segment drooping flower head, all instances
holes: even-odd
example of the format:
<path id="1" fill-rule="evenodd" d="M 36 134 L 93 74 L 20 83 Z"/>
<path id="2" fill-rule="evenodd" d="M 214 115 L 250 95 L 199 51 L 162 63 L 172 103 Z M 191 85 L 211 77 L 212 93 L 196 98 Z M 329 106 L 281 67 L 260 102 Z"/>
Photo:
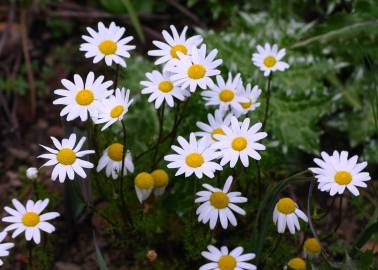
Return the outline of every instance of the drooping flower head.
<path id="1" fill-rule="evenodd" d="M 134 180 L 134 185 L 135 189 L 138 199 L 141 203 L 147 199 L 150 195 L 154 187 L 154 180 L 152 175 L 146 172 L 142 172 L 138 174 L 137 174 Z"/>
<path id="2" fill-rule="evenodd" d="M 169 183 L 169 176 L 165 170 L 161 169 L 156 169 L 150 173 L 153 178 L 154 185 L 154 189 L 153 191 L 155 196 L 161 196 L 164 192 Z"/>
<path id="3" fill-rule="evenodd" d="M 235 116 L 239 117 L 240 115 L 244 115 L 251 111 L 253 111 L 260 106 L 260 102 L 256 102 L 261 94 L 261 90 L 256 84 L 252 89 L 252 85 L 248 83 L 245 88 L 242 83 L 240 85 L 239 83 L 238 91 L 237 95 L 246 99 L 248 100 L 244 102 L 239 102 L 241 109 L 240 111 L 240 108 L 232 108 L 232 111 Z"/>
<path id="4" fill-rule="evenodd" d="M 280 199 L 277 203 L 274 209 L 273 214 L 273 220 L 277 227 L 277 231 L 280 233 L 284 233 L 287 226 L 291 234 L 295 234 L 296 230 L 300 231 L 300 225 L 298 219 L 299 216 L 304 222 L 308 222 L 307 217 L 304 212 L 299 209 L 298 206 L 291 198 L 286 197 Z"/>
<path id="5" fill-rule="evenodd" d="M 310 256 L 314 256 L 318 255 L 321 251 L 321 246 L 319 242 L 316 238 L 312 237 L 311 238 L 307 238 L 304 243 L 304 251 Z"/>
<path id="6" fill-rule="evenodd" d="M 296 257 L 291 259 L 290 259 L 287 265 L 286 269 L 295 270 L 306 270 L 306 263 L 302 258 Z"/>
<path id="7" fill-rule="evenodd" d="M 278 50 L 278 47 L 275 43 L 272 47 L 269 43 L 265 43 L 264 47 L 257 45 L 257 53 L 254 53 L 252 57 L 253 64 L 259 68 L 264 72 L 264 76 L 268 76 L 272 73 L 278 70 L 283 71 L 290 67 L 287 63 L 280 60 L 286 55 L 286 50 L 282 49 Z"/>

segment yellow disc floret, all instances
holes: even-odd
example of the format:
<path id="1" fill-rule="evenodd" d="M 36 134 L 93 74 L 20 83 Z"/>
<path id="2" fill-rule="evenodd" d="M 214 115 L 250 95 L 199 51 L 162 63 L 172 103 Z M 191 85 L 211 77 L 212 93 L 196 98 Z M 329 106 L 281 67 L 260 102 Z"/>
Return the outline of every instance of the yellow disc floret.
<path id="1" fill-rule="evenodd" d="M 308 238 L 304 243 L 304 247 L 305 251 L 311 255 L 315 255 L 320 253 L 321 249 L 321 247 L 319 241 L 315 238 Z"/>
<path id="2" fill-rule="evenodd" d="M 222 209 L 227 207 L 229 203 L 229 198 L 227 194 L 223 192 L 213 192 L 210 197 L 210 202 L 212 206 L 218 209 Z"/>
<path id="3" fill-rule="evenodd" d="M 174 46 L 173 46 L 170 51 L 171 56 L 174 58 L 178 59 L 177 52 L 180 52 L 184 54 L 185 55 L 187 55 L 187 48 L 183 45 L 179 44 Z"/>
<path id="4" fill-rule="evenodd" d="M 348 185 L 352 180 L 352 176 L 349 172 L 345 171 L 339 171 L 335 174 L 334 178 L 335 182 L 339 184 L 340 185 Z"/>
<path id="5" fill-rule="evenodd" d="M 169 181 L 169 177 L 167 173 L 164 170 L 160 169 L 155 169 L 151 174 L 153 178 L 154 182 L 154 187 L 156 188 L 160 188 L 165 187 L 168 185 Z"/>
<path id="6" fill-rule="evenodd" d="M 149 189 L 153 187 L 154 185 L 154 181 L 152 175 L 146 172 L 140 172 L 135 178 L 135 184 L 138 188 L 143 189 Z"/>
<path id="7" fill-rule="evenodd" d="M 279 212 L 285 214 L 289 214 L 293 213 L 296 209 L 296 205 L 294 201 L 290 198 L 286 197 L 279 200 L 277 204 L 277 208 Z"/>
<path id="8" fill-rule="evenodd" d="M 236 267 L 237 263 L 236 259 L 232 256 L 230 255 L 224 255 L 222 256 L 221 256 L 218 262 L 218 266 L 220 270 L 234 270 Z"/>
<path id="9" fill-rule="evenodd" d="M 161 92 L 166 93 L 170 92 L 171 90 L 172 92 L 173 86 L 172 82 L 165 80 L 167 81 L 163 81 L 159 83 L 158 88 Z"/>
<path id="10" fill-rule="evenodd" d="M 298 257 L 292 259 L 288 262 L 288 266 L 292 269 L 295 270 L 306 270 L 306 262 L 302 259 Z"/>
<path id="11" fill-rule="evenodd" d="M 64 148 L 60 150 L 59 151 L 56 157 L 59 163 L 65 165 L 72 165 L 76 160 L 76 155 L 74 151 L 72 149 L 68 148 Z"/>
<path id="12" fill-rule="evenodd" d="M 185 160 L 187 165 L 190 167 L 195 168 L 201 167 L 204 162 L 204 158 L 203 157 L 200 153 L 195 153 L 196 152 L 192 153 L 189 153 L 191 154 L 187 155 Z"/>
<path id="13" fill-rule="evenodd" d="M 240 151 L 244 150 L 247 146 L 248 142 L 246 138 L 244 137 L 237 137 L 233 139 L 232 144 L 232 149 L 236 151 Z"/>
<path id="14" fill-rule="evenodd" d="M 249 102 L 240 102 L 240 106 L 241 105 L 243 109 L 247 109 L 251 107 L 252 103 L 252 101 L 247 101 Z"/>
<path id="15" fill-rule="evenodd" d="M 110 159 L 114 161 L 121 161 L 123 156 L 123 150 L 124 146 L 122 144 L 118 143 L 114 143 L 110 145 L 107 152 Z"/>
<path id="16" fill-rule="evenodd" d="M 23 225 L 27 226 L 28 227 L 33 227 L 40 223 L 40 217 L 37 213 L 33 212 L 26 212 L 22 217 L 22 221 Z"/>
<path id="17" fill-rule="evenodd" d="M 117 44 L 113 41 L 108 39 L 104 39 L 98 46 L 99 50 L 105 55 L 108 55 L 115 54 L 115 53 L 117 50 Z"/>
<path id="18" fill-rule="evenodd" d="M 94 100 L 94 95 L 92 91 L 87 89 L 83 89 L 79 91 L 78 91 L 75 99 L 77 103 L 78 104 L 82 106 L 87 106 L 91 104 Z"/>
<path id="19" fill-rule="evenodd" d="M 206 73 L 206 70 L 204 66 L 200 64 L 194 64 L 188 69 L 187 73 L 189 77 L 190 78 L 196 80 L 200 79 L 204 77 Z"/>
<path id="20" fill-rule="evenodd" d="M 265 66 L 269 68 L 272 68 L 277 62 L 276 58 L 272 56 L 267 56 L 264 60 L 264 62 L 263 60 Z"/>
<path id="21" fill-rule="evenodd" d="M 211 134 L 211 138 L 215 141 L 219 141 L 214 137 L 214 135 L 218 135 L 218 134 L 222 135 L 226 135 L 225 134 L 222 128 L 217 128 L 213 130 Z"/>
<path id="22" fill-rule="evenodd" d="M 234 99 L 235 93 L 234 95 L 234 91 L 227 89 L 222 90 L 219 94 L 219 99 L 223 102 L 230 102 Z"/>
<path id="23" fill-rule="evenodd" d="M 118 105 L 114 107 L 111 111 L 110 116 L 113 118 L 117 118 L 122 115 L 122 114 L 124 111 L 124 106 L 122 105 Z"/>

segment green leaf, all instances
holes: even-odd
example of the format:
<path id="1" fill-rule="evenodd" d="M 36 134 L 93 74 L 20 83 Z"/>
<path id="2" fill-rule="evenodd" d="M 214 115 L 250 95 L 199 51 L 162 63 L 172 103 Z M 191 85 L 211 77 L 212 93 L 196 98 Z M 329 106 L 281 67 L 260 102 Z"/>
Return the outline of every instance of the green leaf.
<path id="1" fill-rule="evenodd" d="M 99 248 L 96 238 L 94 230 L 93 232 L 93 239 L 95 247 L 96 253 L 96 257 L 98 265 L 100 270 L 108 270 L 108 268 L 105 261 L 100 249 Z"/>
<path id="2" fill-rule="evenodd" d="M 130 16 L 131 22 L 137 33 L 142 42 L 145 42 L 145 37 L 139 20 L 138 15 L 135 10 L 130 0 L 121 0 L 123 4 L 126 8 L 129 16 Z"/>

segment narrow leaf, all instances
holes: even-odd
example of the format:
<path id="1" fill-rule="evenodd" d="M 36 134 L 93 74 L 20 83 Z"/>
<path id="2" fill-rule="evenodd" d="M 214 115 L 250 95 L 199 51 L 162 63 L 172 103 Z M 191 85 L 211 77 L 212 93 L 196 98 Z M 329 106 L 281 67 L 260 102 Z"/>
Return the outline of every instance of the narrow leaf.
<path id="1" fill-rule="evenodd" d="M 139 20 L 138 15 L 135 11 L 135 10 L 130 0 L 122 0 L 122 2 L 126 8 L 129 16 L 130 16 L 131 22 L 137 33 L 141 41 L 143 42 L 145 41 L 145 37 Z"/>
<path id="2" fill-rule="evenodd" d="M 99 250 L 99 246 L 98 246 L 94 230 L 93 233 L 93 239 L 96 251 L 96 257 L 98 265 L 100 270 L 108 270 L 108 268 L 105 261 L 100 249 Z"/>

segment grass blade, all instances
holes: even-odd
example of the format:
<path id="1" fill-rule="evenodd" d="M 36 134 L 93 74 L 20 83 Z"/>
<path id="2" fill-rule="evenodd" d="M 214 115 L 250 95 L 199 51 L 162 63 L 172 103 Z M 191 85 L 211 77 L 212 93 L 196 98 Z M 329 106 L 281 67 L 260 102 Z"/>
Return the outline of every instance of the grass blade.
<path id="1" fill-rule="evenodd" d="M 95 247 L 96 253 L 96 257 L 98 265 L 100 270 L 108 270 L 108 268 L 105 261 L 100 249 L 99 250 L 99 246 L 98 246 L 94 230 L 93 232 L 93 239 Z"/>
<path id="2" fill-rule="evenodd" d="M 137 14 L 130 0 L 122 0 L 122 2 L 126 8 L 127 11 L 129 16 L 130 16 L 131 22 L 136 31 L 138 35 L 138 36 L 142 42 L 145 42 L 145 37 Z"/>

